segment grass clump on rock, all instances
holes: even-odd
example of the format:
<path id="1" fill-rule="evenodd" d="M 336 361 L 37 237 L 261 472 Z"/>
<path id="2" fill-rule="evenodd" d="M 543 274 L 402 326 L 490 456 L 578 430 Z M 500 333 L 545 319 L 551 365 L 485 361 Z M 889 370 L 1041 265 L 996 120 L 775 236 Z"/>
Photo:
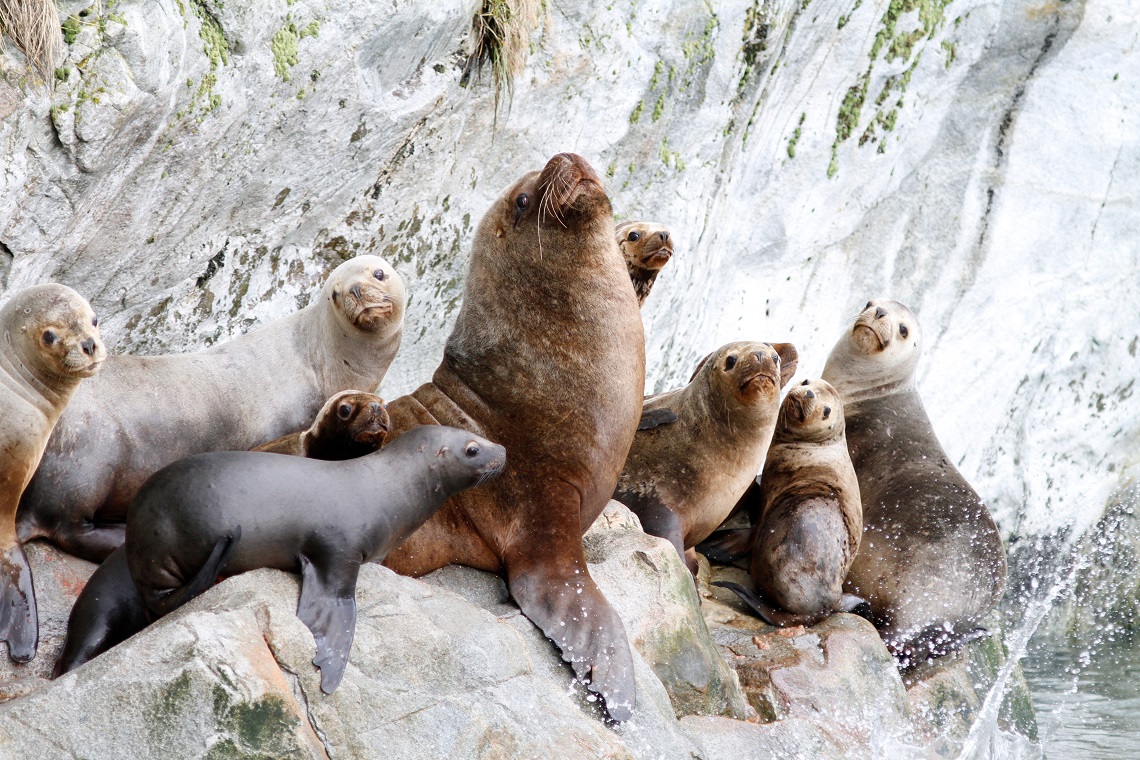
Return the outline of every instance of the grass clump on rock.
<path id="1" fill-rule="evenodd" d="M 537 27 L 539 4 L 538 0 L 484 0 L 482 6 L 472 19 L 471 48 L 461 79 L 461 86 L 467 86 L 472 73 L 480 73 L 485 65 L 489 65 L 495 86 L 495 106 L 497 111 L 501 93 L 505 89 L 509 98 L 512 94 L 514 77 L 523 72 L 529 53 L 531 32 Z"/>
<path id="2" fill-rule="evenodd" d="M 37 70 L 50 87 L 53 80 L 54 62 L 58 54 L 62 34 L 57 10 L 53 0 L 0 0 L 0 33 L 6 35 L 25 56 L 29 64 Z"/>

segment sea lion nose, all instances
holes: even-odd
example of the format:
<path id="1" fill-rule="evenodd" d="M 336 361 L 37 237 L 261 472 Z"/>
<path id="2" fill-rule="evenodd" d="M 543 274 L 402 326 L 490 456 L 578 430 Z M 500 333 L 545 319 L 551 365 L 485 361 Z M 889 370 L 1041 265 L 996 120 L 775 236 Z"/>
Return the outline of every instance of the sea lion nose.
<path id="1" fill-rule="evenodd" d="M 662 243 L 668 242 L 669 237 L 669 233 L 666 231 L 661 231 L 659 234 Z"/>
<path id="2" fill-rule="evenodd" d="M 886 316 L 887 313 L 886 310 L 881 307 L 876 307 L 875 318 L 880 318 Z"/>
<path id="3" fill-rule="evenodd" d="M 373 414 L 378 414 L 380 410 L 380 404 L 377 402 L 371 402 L 369 406 L 370 409 Z"/>
<path id="4" fill-rule="evenodd" d="M 359 284 L 355 284 L 349 288 L 349 292 L 357 299 L 360 300 L 362 297 L 362 293 L 361 288 Z"/>
<path id="5" fill-rule="evenodd" d="M 808 390 L 805 394 L 805 398 L 814 398 L 815 396 L 814 392 L 812 390 Z"/>
<path id="6" fill-rule="evenodd" d="M 95 354 L 96 344 L 93 338 L 88 338 L 81 342 L 81 348 L 84 354 L 92 358 Z"/>

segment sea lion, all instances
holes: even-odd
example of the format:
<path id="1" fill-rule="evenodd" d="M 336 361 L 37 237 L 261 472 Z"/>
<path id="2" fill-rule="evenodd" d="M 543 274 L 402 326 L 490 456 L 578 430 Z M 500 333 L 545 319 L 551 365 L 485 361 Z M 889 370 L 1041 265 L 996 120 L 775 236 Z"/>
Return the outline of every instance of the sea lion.
<path id="1" fill-rule="evenodd" d="M 143 629 L 147 623 L 144 602 L 129 574 L 124 546 L 119 546 L 96 570 L 82 590 L 70 613 L 64 648 L 53 672 L 53 678 L 71 671 Z M 365 455 L 380 448 L 388 429 L 389 421 L 384 401 L 372 394 L 349 390 L 336 394 L 327 401 L 308 430 L 288 435 L 263 445 L 254 450 L 333 461 L 339 461 Z"/>
<path id="2" fill-rule="evenodd" d="M 986 631 L 978 628 L 979 620 L 996 605 L 1005 590 L 1006 560 L 1000 535 L 984 503 L 946 455 L 935 434 L 914 383 L 922 338 L 919 322 L 905 306 L 892 300 L 871 300 L 855 319 L 853 327 L 837 341 L 822 373 L 843 399 L 848 447 L 860 487 L 864 529 L 861 546 L 848 574 L 844 590 L 866 598 L 884 641 L 903 667 L 949 652 Z"/>
<path id="3" fill-rule="evenodd" d="M 618 225 L 615 230 L 617 242 L 626 262 L 629 273 L 637 295 L 639 307 L 643 306 L 657 276 L 673 255 L 673 242 L 668 228 L 658 223 L 639 221 L 629 221 Z"/>
<path id="4" fill-rule="evenodd" d="M 53 427 L 83 380 L 95 376 L 106 356 L 98 327 L 98 320 L 87 301 L 71 288 L 58 284 L 42 284 L 17 292 L 0 310 L 0 423 L 0 638 L 7 642 L 10 658 L 22 663 L 34 658 L 38 641 L 38 619 L 30 569 L 17 534 L 16 517 L 21 497 L 42 456 Z"/>
<path id="5" fill-rule="evenodd" d="M 126 543 L 102 564 L 77 601 L 56 675 L 68 672 L 207 590 L 218 578 L 266 567 L 302 573 L 302 585 L 297 614 L 315 636 L 323 692 L 331 694 L 341 680 L 353 639 L 356 613 L 354 591 L 361 563 L 380 561 L 454 494 L 499 474 L 507 456 L 504 448 L 467 431 L 441 426 L 422 426 L 382 449 L 355 459 L 331 462 L 263 452 L 212 452 L 183 459 L 160 470 L 141 488 L 128 514 Z"/>
<path id="6" fill-rule="evenodd" d="M 149 357 L 110 355 L 100 376 L 82 386 L 59 421 L 39 467 L 22 500 L 18 518 L 19 538 L 47 537 L 70 554 L 100 562 L 122 542 L 126 509 L 146 478 L 168 463 L 196 453 L 218 450 L 243 450 L 305 427 L 330 395 L 351 388 L 375 389 L 383 377 L 399 345 L 406 297 L 401 277 L 380 257 L 361 256 L 342 263 L 330 274 L 316 303 L 242 336 L 198 353 Z"/>
<path id="7" fill-rule="evenodd" d="M 511 458 L 502 477 L 454 498 L 384 562 L 402 574 L 421 575 L 453 562 L 505 574 L 510 593 L 523 612 L 556 644 L 579 678 L 603 698 L 610 717 L 620 721 L 630 717 L 634 700 L 633 662 L 623 624 L 589 574 L 580 538 L 607 504 L 636 429 L 644 385 L 644 340 L 637 302 L 615 239 L 611 205 L 597 174 L 581 156 L 559 153 L 540 171 L 527 173 L 496 200 L 477 227 L 461 310 L 432 381 L 389 403 L 393 438 L 416 425 L 441 423 L 468 429 L 505 444 Z"/>
<path id="8" fill-rule="evenodd" d="M 823 380 L 806 380 L 789 390 L 781 406 L 775 432 L 764 463 L 758 489 L 760 517 L 746 533 L 749 539 L 750 571 L 756 592 L 728 582 L 713 583 L 733 590 L 769 624 L 779 626 L 814 625 L 836 611 L 855 611 L 863 600 L 842 594 L 842 586 L 863 534 L 858 482 L 847 450 L 842 403 L 835 389 Z"/>
<path id="9" fill-rule="evenodd" d="M 323 406 L 308 429 L 281 437 L 253 448 L 252 450 L 333 461 L 355 458 L 373 452 L 382 446 L 390 425 L 386 406 L 381 398 L 371 393 L 349 390 L 333 395 Z"/>
<path id="10" fill-rule="evenodd" d="M 702 359 L 685 387 L 645 398 L 639 428 L 613 496 L 639 516 L 645 532 L 671 541 L 691 571 L 696 573 L 696 558 L 690 548 L 705 539 L 724 521 L 761 468 L 775 428 L 780 406 L 780 390 L 794 375 L 799 356 L 791 343 L 735 342 L 726 345 Z"/>

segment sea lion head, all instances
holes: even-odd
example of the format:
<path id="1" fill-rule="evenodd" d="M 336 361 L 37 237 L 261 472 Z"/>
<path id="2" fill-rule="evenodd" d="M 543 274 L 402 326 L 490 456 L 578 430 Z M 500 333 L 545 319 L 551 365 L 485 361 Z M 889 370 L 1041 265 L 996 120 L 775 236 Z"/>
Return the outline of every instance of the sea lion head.
<path id="1" fill-rule="evenodd" d="M 356 329 L 367 333 L 390 334 L 402 326 L 407 297 L 405 287 L 401 277 L 388 262 L 377 256 L 366 255 L 353 258 L 341 264 L 330 274 L 323 289 L 323 296 L 332 306 L 339 318 Z"/>
<path id="2" fill-rule="evenodd" d="M 348 390 L 336 394 L 327 401 L 316 417 L 320 438 L 328 438 L 357 444 L 369 450 L 379 449 L 390 429 L 390 421 L 386 405 L 382 399 L 374 394 L 353 390 Z"/>
<path id="3" fill-rule="evenodd" d="M 612 206 L 599 177 L 587 161 L 577 154 L 563 153 L 552 157 L 542 170 L 527 173 L 503 193 L 481 220 L 474 245 L 488 260 L 514 264 L 523 256 L 529 269 L 559 269 L 567 267 L 566 255 L 571 252 L 575 257 L 574 264 L 586 263 L 579 260 L 600 249 L 611 255 L 615 254 L 616 243 L 613 236 Z"/>
<path id="4" fill-rule="evenodd" d="M 856 317 L 850 330 L 839 339 L 828 358 L 822 377 L 834 386 L 842 398 L 847 401 L 874 397 L 912 386 L 921 346 L 921 329 L 916 318 L 906 306 L 896 301 L 885 299 L 871 299 Z"/>
<path id="5" fill-rule="evenodd" d="M 791 343 L 734 342 L 726 345 L 704 358 L 698 365 L 690 382 L 705 381 L 714 405 L 727 401 L 745 409 L 765 410 L 779 399 L 780 389 L 793 377 L 798 361 L 798 353 Z"/>
<path id="6" fill-rule="evenodd" d="M 674 251 L 672 238 L 669 229 L 663 225 L 654 222 L 636 221 L 627 221 L 615 227 L 615 235 L 620 249 L 632 274 L 641 270 L 657 271 L 663 268 L 670 260 Z"/>
<path id="7" fill-rule="evenodd" d="M 798 441 L 821 443 L 832 440 L 843 433 L 845 425 L 842 403 L 837 391 L 827 381 L 805 379 L 801 383 L 790 388 L 781 406 L 775 433 L 775 440 L 783 442 Z"/>
<path id="8" fill-rule="evenodd" d="M 454 493 L 479 484 L 497 475 L 504 469 L 506 462 L 506 448 L 465 430 L 447 426 L 425 425 L 413 429 L 400 438 L 405 438 L 413 434 L 423 438 L 429 445 L 421 443 L 421 449 L 430 455 L 432 462 L 431 467 L 439 474 L 445 488 Z"/>
<path id="9" fill-rule="evenodd" d="M 88 302 L 74 290 L 64 285 L 52 283 L 34 286 L 17 293 L 0 311 L 0 324 L 6 331 L 4 341 L 13 347 L 28 366 L 43 377 L 61 376 L 65 378 L 80 379 L 95 375 L 107 355 L 98 326 L 98 319 Z"/>

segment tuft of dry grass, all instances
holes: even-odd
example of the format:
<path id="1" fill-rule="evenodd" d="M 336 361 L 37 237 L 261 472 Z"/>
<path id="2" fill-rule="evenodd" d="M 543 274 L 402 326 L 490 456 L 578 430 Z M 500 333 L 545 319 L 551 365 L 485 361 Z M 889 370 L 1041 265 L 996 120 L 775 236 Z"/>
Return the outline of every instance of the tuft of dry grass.
<path id="1" fill-rule="evenodd" d="M 54 0 L 0 0 L 0 33 L 7 35 L 26 58 L 29 64 L 39 72 L 49 86 L 53 83 L 54 62 L 61 47 L 62 37 L 59 17 Z"/>
<path id="2" fill-rule="evenodd" d="M 483 0 L 483 4 L 472 20 L 471 39 L 471 52 L 468 57 L 461 81 L 462 87 L 467 85 L 473 73 L 481 73 L 484 66 L 489 66 L 495 84 L 495 107 L 497 112 L 501 94 L 505 90 L 509 98 L 513 95 L 513 78 L 523 71 L 529 54 L 530 36 L 538 24 L 540 0 Z"/>

